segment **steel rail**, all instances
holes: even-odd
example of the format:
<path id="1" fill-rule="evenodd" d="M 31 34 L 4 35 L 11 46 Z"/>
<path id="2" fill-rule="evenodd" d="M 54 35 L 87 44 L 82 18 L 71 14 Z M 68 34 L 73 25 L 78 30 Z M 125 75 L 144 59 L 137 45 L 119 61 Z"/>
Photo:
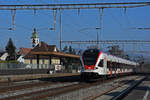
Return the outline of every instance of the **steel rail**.
<path id="1" fill-rule="evenodd" d="M 103 83 L 115 80 L 116 78 L 118 79 L 123 77 L 117 77 L 115 78 L 111 78 L 107 80 L 106 78 L 105 80 L 101 78 L 101 79 L 98 80 L 100 81 L 97 81 L 93 83 L 94 82 L 90 83 L 82 83 L 70 85 L 64 86 L 53 88 L 41 90 L 39 92 L 39 90 L 37 91 L 26 93 L 13 96 L 6 97 L 4 98 L 0 98 L 0 100 L 6 100 L 19 99 L 27 97 L 29 98 L 25 99 L 26 100 L 36 100 L 43 99 L 47 97 L 54 97 L 59 95 L 62 94 L 68 93 L 76 90 L 80 90 L 82 87 L 82 89 L 91 87 L 96 85 L 103 84 Z"/>
<path id="2" fill-rule="evenodd" d="M 15 85 L 11 85 L 11 82 L 10 85 L 9 83 L 6 84 L 9 84 L 9 85 L 8 86 L 0 87 L 0 93 L 5 93 L 10 91 L 14 91 L 23 89 L 27 89 L 36 87 L 45 86 L 49 86 L 54 84 L 54 83 L 50 82 L 34 82 L 36 83 L 30 82 L 30 83 Z M 55 85 L 56 84 L 58 83 L 55 83 Z M 14 82 L 14 84 L 15 84 L 15 83 Z"/>
<path id="3" fill-rule="evenodd" d="M 108 93 L 112 92 L 112 91 L 117 89 L 125 85 L 125 84 L 134 83 L 132 85 L 128 87 L 128 88 L 123 91 L 118 95 L 110 99 L 113 100 L 121 100 L 132 90 L 143 81 L 147 78 L 146 75 L 145 77 L 141 79 L 136 82 L 132 83 L 134 82 L 132 80 L 130 83 L 130 80 L 126 82 L 112 88 L 108 90 L 103 92 L 103 93 L 98 94 L 94 96 L 89 97 L 87 100 L 94 100 Z"/>
<path id="4" fill-rule="evenodd" d="M 140 80 L 136 83 L 126 89 L 120 94 L 117 96 L 111 99 L 114 100 L 121 100 L 122 99 L 127 95 L 136 87 L 146 79 L 148 78 L 146 77 Z"/>
<path id="5" fill-rule="evenodd" d="M 53 10 L 60 9 L 89 9 L 104 8 L 132 8 L 139 7 L 150 6 L 150 2 L 124 2 L 122 3 L 92 3 L 76 4 L 32 4 L 16 5 L 0 5 L 0 10 L 47 10 L 49 9 Z"/>

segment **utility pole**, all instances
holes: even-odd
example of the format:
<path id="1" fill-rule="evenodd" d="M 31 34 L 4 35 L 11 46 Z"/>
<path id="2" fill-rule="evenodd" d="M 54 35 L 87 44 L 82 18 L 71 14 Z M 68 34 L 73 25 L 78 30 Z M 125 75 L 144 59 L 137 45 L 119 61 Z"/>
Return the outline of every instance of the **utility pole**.
<path id="1" fill-rule="evenodd" d="M 98 49 L 99 46 L 99 34 L 97 30 L 97 42 L 96 45 Z M 101 29 L 100 27 L 96 27 L 96 30 Z"/>
<path id="2" fill-rule="evenodd" d="M 97 31 L 97 45 L 96 45 L 98 49 L 99 41 L 99 36 Z"/>
<path id="3" fill-rule="evenodd" d="M 133 54 L 133 60 L 135 60 L 135 53 L 136 45 L 137 44 L 133 43 L 133 52 L 132 50 Z"/>
<path id="4" fill-rule="evenodd" d="M 102 25 L 103 21 L 102 23 L 103 19 L 102 20 L 103 16 L 103 8 L 101 9 L 99 9 L 100 22 L 100 26 L 99 30 L 100 28 L 99 32 L 101 33 L 99 33 L 101 36 L 102 32 Z"/>
<path id="5" fill-rule="evenodd" d="M 61 16 L 61 9 L 59 9 L 59 36 L 60 48 L 60 52 L 62 49 L 62 29 Z"/>

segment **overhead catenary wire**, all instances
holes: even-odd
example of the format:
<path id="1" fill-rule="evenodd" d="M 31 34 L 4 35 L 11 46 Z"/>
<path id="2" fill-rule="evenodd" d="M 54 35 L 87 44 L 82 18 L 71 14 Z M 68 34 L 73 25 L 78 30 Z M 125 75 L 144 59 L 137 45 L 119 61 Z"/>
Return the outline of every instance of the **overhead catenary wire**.
<path id="1" fill-rule="evenodd" d="M 79 11 L 78 13 L 80 14 Z M 100 9 L 101 9 L 101 8 L 100 7 Z M 17 12 L 17 14 L 18 14 L 18 13 Z"/>
<path id="2" fill-rule="evenodd" d="M 131 27 L 130 26 L 132 27 L 128 29 L 132 29 L 136 27 L 133 25 L 136 25 L 132 23 L 134 23 L 133 20 L 131 21 L 128 16 L 127 12 L 127 8 L 124 8 L 123 11 L 124 11 L 122 15 L 123 16 L 124 16 L 127 23 L 127 27 Z M 125 31 L 127 31 L 126 29 Z"/>
<path id="3" fill-rule="evenodd" d="M 76 32 L 75 30 L 71 30 L 74 31 L 76 34 L 78 32 L 86 34 L 86 37 L 87 35 L 89 36 L 90 35 L 91 38 L 93 35 L 88 34 L 89 32 L 88 33 L 84 31 L 91 29 L 92 30 L 94 29 L 95 30 L 96 27 L 86 27 L 86 28 L 82 28 L 77 26 L 79 26 L 79 23 L 77 21 L 75 21 L 72 23 L 71 18 L 70 21 L 69 21 L 70 23 L 68 23 L 67 21 L 64 22 L 63 25 L 65 24 L 65 26 L 70 27 L 71 25 L 73 25 L 73 27 L 77 29 L 77 28 L 81 28 L 81 29 L 77 30 Z M 88 20 L 86 20 L 86 18 L 83 19 L 82 16 L 79 16 L 80 20 L 82 20 L 82 21 L 80 21 L 80 23 L 84 23 L 84 24 L 88 22 Z M 64 16 L 67 16 L 67 17 L 72 17 L 71 14 L 64 13 Z M 79 34 L 79 35 L 82 35 L 82 36 L 79 36 L 79 37 L 83 37 L 83 34 Z M 66 31 L 68 31 L 68 27 Z M 68 19 L 68 18 L 67 18 Z M 91 25 L 90 26 L 91 26 Z M 84 36 L 85 36 L 85 35 Z"/>
<path id="4" fill-rule="evenodd" d="M 108 11 L 112 17 L 111 17 L 115 22 L 119 24 L 120 28 L 120 29 L 124 30 L 126 28 L 124 28 L 122 23 L 117 19 L 119 18 L 117 18 L 113 15 L 114 14 L 110 12 L 112 11 Z"/>

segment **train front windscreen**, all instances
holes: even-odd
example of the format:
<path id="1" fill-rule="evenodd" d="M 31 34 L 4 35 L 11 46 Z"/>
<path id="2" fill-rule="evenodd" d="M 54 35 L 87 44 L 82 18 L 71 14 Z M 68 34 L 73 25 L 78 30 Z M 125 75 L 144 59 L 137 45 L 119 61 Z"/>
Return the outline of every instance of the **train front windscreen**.
<path id="1" fill-rule="evenodd" d="M 86 50 L 83 54 L 83 59 L 84 65 L 90 66 L 91 65 L 95 65 L 98 57 L 99 55 L 99 50 L 97 49 L 88 49 L 90 50 Z"/>

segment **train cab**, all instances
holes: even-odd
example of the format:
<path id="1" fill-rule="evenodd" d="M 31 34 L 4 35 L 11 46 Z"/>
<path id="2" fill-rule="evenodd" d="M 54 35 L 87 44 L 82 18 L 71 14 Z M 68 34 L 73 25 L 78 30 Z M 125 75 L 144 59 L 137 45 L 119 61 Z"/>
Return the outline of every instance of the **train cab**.
<path id="1" fill-rule="evenodd" d="M 89 49 L 85 51 L 82 56 L 81 61 L 82 59 L 83 70 L 82 74 L 87 75 L 85 76 L 92 77 L 99 76 L 99 73 L 96 72 L 101 72 L 101 74 L 105 74 L 103 73 L 104 67 L 103 69 L 104 65 L 103 55 L 102 52 L 98 49 Z"/>

